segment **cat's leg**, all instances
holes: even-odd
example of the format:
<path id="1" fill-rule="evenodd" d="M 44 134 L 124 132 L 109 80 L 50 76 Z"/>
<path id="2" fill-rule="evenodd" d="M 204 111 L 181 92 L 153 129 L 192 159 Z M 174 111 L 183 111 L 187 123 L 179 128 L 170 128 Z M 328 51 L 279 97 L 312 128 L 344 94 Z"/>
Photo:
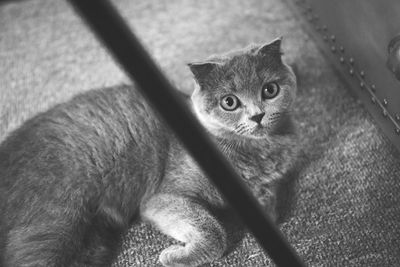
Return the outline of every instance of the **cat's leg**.
<path id="1" fill-rule="evenodd" d="M 118 223 L 113 220 L 106 214 L 99 212 L 92 221 L 91 225 L 89 226 L 84 238 L 83 243 L 82 251 L 75 261 L 70 267 L 103 267 L 110 266 L 117 255 L 121 242 L 122 234 L 126 229 L 126 225 Z"/>
<path id="2" fill-rule="evenodd" d="M 221 223 L 202 205 L 189 198 L 175 195 L 165 194 L 160 194 L 154 196 L 142 206 L 142 216 L 145 220 L 149 221 L 164 233 L 185 244 L 183 245 L 175 245 L 165 249 L 160 255 L 160 262 L 165 266 L 197 266 L 212 261 L 221 257 L 224 253 L 227 247 L 227 235 L 225 230 Z"/>
<path id="3" fill-rule="evenodd" d="M 56 267 L 69 266 L 71 261 L 79 250 L 82 236 L 81 226 L 74 223 L 68 220 L 58 218 L 55 220 L 48 219 L 40 221 L 35 221 L 31 223 L 21 223 L 9 231 L 7 237 L 7 242 L 4 254 L 4 267 L 32 267 L 41 266 Z"/>
<path id="4" fill-rule="evenodd" d="M 111 221 L 105 215 L 100 213 L 90 218 L 75 218 L 59 217 L 55 219 L 48 218 L 44 219 L 45 215 L 41 215 L 41 220 L 26 224 L 16 227 L 9 232 L 5 255 L 5 267 L 36 267 L 40 266 L 53 267 L 60 267 L 64 266 L 73 267 L 93 267 L 110 266 L 117 253 L 121 238 L 121 235 L 124 229 L 121 225 Z"/>

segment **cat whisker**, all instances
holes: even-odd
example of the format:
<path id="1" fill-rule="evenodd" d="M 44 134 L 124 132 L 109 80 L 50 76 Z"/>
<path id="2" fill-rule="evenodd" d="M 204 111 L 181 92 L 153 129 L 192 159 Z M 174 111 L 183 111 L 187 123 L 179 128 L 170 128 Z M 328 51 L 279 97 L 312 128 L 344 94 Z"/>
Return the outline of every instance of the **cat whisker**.
<path id="1" fill-rule="evenodd" d="M 242 134 L 248 131 L 249 129 L 249 127 L 245 126 L 244 127 L 240 129 L 237 133 Z"/>
<path id="2" fill-rule="evenodd" d="M 277 115 L 280 116 L 289 114 L 293 111 L 291 110 L 283 110 L 285 111 L 275 112 L 273 113 L 269 116 L 273 116 Z"/>
<path id="3" fill-rule="evenodd" d="M 242 123 L 243 124 L 239 124 L 234 130 L 236 131 L 239 130 L 244 127 L 246 126 Z"/>
<path id="4" fill-rule="evenodd" d="M 236 132 L 240 134 L 241 134 L 241 133 L 246 127 L 246 125 L 242 123 L 243 124 L 241 124 L 237 127 L 235 129 Z"/>
<path id="5" fill-rule="evenodd" d="M 292 110 L 285 110 L 277 113 L 281 114 L 279 115 L 290 115 L 292 112 Z"/>
<path id="6" fill-rule="evenodd" d="M 245 130 L 245 128 L 240 129 L 242 130 L 237 131 L 238 134 L 243 134 L 243 133 Z"/>
<path id="7" fill-rule="evenodd" d="M 269 120 L 273 120 L 281 118 L 281 116 L 280 115 L 276 115 L 276 116 L 269 117 Z"/>
<path id="8" fill-rule="evenodd" d="M 280 118 L 278 116 L 277 118 L 273 118 L 268 120 L 269 123 L 274 123 L 278 121 L 279 121 Z"/>
<path id="9" fill-rule="evenodd" d="M 285 111 L 272 113 L 269 117 L 269 122 L 274 122 L 278 120 L 285 115 L 289 115 L 291 111 L 289 110 Z"/>
<path id="10" fill-rule="evenodd" d="M 269 118 L 268 120 L 269 122 L 274 121 L 276 121 L 280 119 L 282 117 L 278 116 L 280 117 Z"/>

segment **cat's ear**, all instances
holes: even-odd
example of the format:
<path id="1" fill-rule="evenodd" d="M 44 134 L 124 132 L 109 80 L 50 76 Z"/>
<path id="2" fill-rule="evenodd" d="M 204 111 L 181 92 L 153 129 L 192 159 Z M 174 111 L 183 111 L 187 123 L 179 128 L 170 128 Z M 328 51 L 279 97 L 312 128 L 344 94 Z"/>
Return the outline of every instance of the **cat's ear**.
<path id="1" fill-rule="evenodd" d="M 220 63 L 208 61 L 204 62 L 199 62 L 189 63 L 187 64 L 189 67 L 195 78 L 199 83 L 204 80 L 207 76 L 209 74 L 214 70 L 220 65 Z"/>
<path id="2" fill-rule="evenodd" d="M 256 53 L 261 56 L 276 56 L 280 58 L 283 53 L 282 54 L 281 47 L 282 37 L 278 37 L 280 38 L 275 39 L 271 42 L 260 46 Z"/>

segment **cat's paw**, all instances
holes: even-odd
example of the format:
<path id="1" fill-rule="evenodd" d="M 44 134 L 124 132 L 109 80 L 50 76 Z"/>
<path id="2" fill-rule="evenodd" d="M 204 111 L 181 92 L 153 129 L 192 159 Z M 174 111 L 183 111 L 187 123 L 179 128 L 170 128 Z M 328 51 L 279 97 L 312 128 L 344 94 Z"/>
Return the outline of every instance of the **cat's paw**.
<path id="1" fill-rule="evenodd" d="M 183 267 L 188 266 L 187 264 L 179 263 L 178 262 L 179 258 L 180 259 L 186 254 L 185 247 L 178 245 L 172 245 L 162 251 L 159 257 L 159 259 L 162 265 L 166 267 Z"/>

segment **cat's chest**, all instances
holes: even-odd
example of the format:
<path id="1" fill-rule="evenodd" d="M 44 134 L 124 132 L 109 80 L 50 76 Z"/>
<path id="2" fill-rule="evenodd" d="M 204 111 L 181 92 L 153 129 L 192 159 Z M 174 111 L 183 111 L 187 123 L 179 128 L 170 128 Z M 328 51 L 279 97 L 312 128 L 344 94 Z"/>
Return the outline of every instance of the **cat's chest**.
<path id="1" fill-rule="evenodd" d="M 286 152 L 284 148 L 273 148 L 265 146 L 261 146 L 256 148 L 249 148 L 241 150 L 235 151 L 231 156 L 231 161 L 233 165 L 243 178 L 248 181 L 256 179 L 265 181 L 270 180 L 274 180 L 278 178 L 284 171 L 286 163 L 289 159 L 285 155 Z"/>

